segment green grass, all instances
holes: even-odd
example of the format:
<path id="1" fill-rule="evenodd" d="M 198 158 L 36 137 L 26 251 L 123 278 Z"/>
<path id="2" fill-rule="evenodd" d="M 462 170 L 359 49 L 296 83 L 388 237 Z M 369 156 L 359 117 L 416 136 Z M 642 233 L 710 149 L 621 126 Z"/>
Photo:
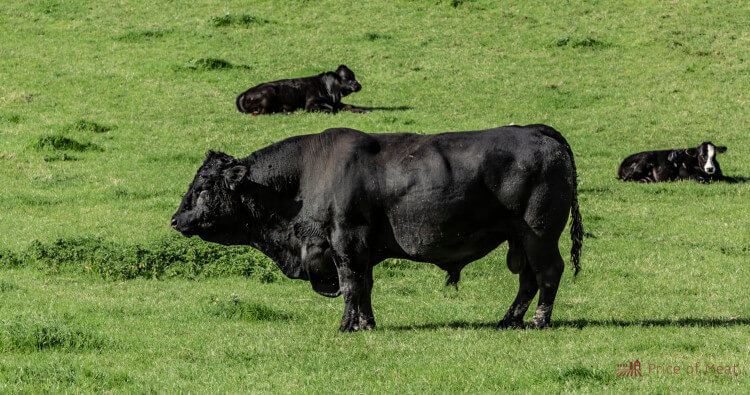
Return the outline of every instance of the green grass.
<path id="1" fill-rule="evenodd" d="M 345 4 L 331 1 L 176 2 L 25 0 L 0 3 L 0 351 L 0 391 L 277 391 L 438 392 L 468 391 L 599 392 L 740 392 L 749 386 L 750 240 L 747 184 L 624 184 L 614 178 L 623 157 L 640 150 L 694 146 L 707 139 L 730 148 L 719 159 L 726 175 L 749 177 L 750 81 L 750 11 L 743 2 L 599 2 L 381 1 Z M 377 267 L 373 298 L 378 330 L 346 335 L 336 333 L 343 302 L 318 296 L 305 283 L 284 279 L 260 254 L 248 248 L 231 249 L 178 238 L 167 224 L 208 148 L 241 156 L 286 137 L 343 125 L 369 132 L 429 133 L 487 128 L 510 123 L 546 123 L 564 133 L 576 154 L 585 237 L 581 274 L 575 283 L 569 270 L 564 276 L 550 331 L 494 331 L 515 293 L 517 279 L 505 268 L 506 245 L 466 269 L 458 291 L 442 288 L 443 273 L 431 265 L 394 261 Z M 364 88 L 343 102 L 380 109 L 368 114 L 296 114 L 250 117 L 234 108 L 235 95 L 260 82 L 332 71 L 341 63 L 351 67 Z M 741 375 L 647 373 L 648 363 L 680 365 L 738 364 Z M 617 377 L 615 365 L 639 359 L 644 365 L 643 378 Z"/>

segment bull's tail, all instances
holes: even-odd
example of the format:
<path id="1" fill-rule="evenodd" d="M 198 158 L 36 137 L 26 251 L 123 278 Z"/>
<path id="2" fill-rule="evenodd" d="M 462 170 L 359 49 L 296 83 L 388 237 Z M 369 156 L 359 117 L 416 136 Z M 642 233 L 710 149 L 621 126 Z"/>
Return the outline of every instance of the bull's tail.
<path id="1" fill-rule="evenodd" d="M 564 137 L 557 130 L 545 125 L 533 125 L 538 127 L 543 134 L 556 140 L 564 146 L 570 158 L 573 173 L 572 176 L 572 197 L 571 212 L 572 220 L 570 228 L 570 232 L 572 244 L 571 251 L 571 261 L 574 267 L 574 274 L 576 277 L 580 269 L 580 256 L 582 247 L 584 230 L 583 232 L 582 219 L 579 209 L 577 186 L 577 172 L 575 164 L 573 152 L 570 146 Z"/>
<path id="2" fill-rule="evenodd" d="M 244 91 L 243 93 L 237 96 L 236 101 L 236 106 L 239 111 L 243 113 L 247 113 L 248 111 L 244 108 L 243 104 L 245 95 Z"/>

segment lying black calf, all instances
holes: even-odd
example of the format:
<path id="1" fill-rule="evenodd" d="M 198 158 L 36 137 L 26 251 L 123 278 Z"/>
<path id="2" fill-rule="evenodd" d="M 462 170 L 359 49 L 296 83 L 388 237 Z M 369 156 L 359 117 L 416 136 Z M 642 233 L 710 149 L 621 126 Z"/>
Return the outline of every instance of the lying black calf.
<path id="1" fill-rule="evenodd" d="M 653 182 L 684 180 L 693 180 L 704 183 L 714 181 L 738 182 L 734 178 L 723 176 L 715 154 L 726 152 L 727 146 L 716 146 L 710 142 L 705 142 L 697 147 L 685 149 L 678 149 L 654 151 L 646 151 L 634 154 L 626 158 L 619 167 L 618 173 L 619 179 L 626 181 Z"/>
<path id="2" fill-rule="evenodd" d="M 340 110 L 358 113 L 366 113 L 371 111 L 341 103 L 341 98 L 347 95 L 360 90 L 361 86 L 357 81 L 353 72 L 343 64 L 334 72 L 328 72 L 309 77 L 280 80 L 261 84 L 249 89 L 238 96 L 236 100 L 236 105 L 239 111 L 245 113 L 252 113 L 253 115 L 295 111 L 300 108 L 313 112 L 318 111 L 329 113 L 334 113 Z"/>

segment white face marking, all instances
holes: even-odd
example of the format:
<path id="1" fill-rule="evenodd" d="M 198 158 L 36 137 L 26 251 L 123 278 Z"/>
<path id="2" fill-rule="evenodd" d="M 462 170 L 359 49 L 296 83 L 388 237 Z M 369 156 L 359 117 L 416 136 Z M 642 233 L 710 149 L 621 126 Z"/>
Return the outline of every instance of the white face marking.
<path id="1" fill-rule="evenodd" d="M 707 158 L 706 162 L 704 166 L 704 171 L 708 174 L 713 174 L 715 171 L 714 159 L 715 157 L 715 147 L 712 145 L 708 145 L 708 151 Z"/>

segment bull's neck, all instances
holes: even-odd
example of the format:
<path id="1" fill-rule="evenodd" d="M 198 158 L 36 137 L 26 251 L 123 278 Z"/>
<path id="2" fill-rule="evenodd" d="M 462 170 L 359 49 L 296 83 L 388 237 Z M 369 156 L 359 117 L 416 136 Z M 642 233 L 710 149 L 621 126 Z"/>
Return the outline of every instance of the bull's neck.
<path id="1" fill-rule="evenodd" d="M 299 184 L 300 166 L 300 159 L 302 156 L 303 145 L 301 140 L 305 140 L 309 136 L 298 136 L 283 140 L 255 152 L 249 156 L 240 160 L 240 162 L 248 167 L 249 171 L 249 177 L 252 181 L 269 187 L 281 193 L 295 192 Z"/>
<path id="2" fill-rule="evenodd" d="M 303 142 L 308 136 L 300 136 L 287 139 L 262 149 L 239 161 L 248 167 L 250 180 L 271 189 L 270 195 L 264 195 L 263 201 L 257 202 L 260 216 L 257 223 L 250 225 L 251 239 L 254 246 L 272 259 L 289 278 L 300 278 L 300 244 L 295 235 L 294 228 L 295 217 L 299 211 L 297 199 L 304 146 Z"/>

